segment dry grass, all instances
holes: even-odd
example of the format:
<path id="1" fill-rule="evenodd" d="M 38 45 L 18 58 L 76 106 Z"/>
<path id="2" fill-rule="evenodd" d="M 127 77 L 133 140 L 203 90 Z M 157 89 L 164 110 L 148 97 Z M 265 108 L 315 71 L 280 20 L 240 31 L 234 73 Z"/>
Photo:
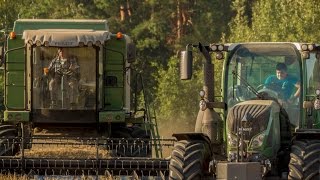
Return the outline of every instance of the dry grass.
<path id="1" fill-rule="evenodd" d="M 95 147 L 88 146 L 76 147 L 60 147 L 44 146 L 46 147 L 38 148 L 33 148 L 30 150 L 25 150 L 25 157 L 31 158 L 50 157 L 48 158 L 65 159 L 67 158 L 72 159 L 82 158 L 86 159 L 95 158 L 97 157 L 97 151 Z M 110 157 L 110 153 L 106 150 L 100 148 L 98 152 L 98 157 L 101 158 L 106 158 Z"/>
<path id="2" fill-rule="evenodd" d="M 0 180 L 95 180 L 97 179 L 96 176 L 60 176 L 49 176 L 45 177 L 39 176 L 33 176 L 21 175 L 13 174 L 9 174 L 7 175 L 0 175 Z M 103 176 L 99 176 L 98 180 L 114 180 L 115 178 Z"/>
<path id="3" fill-rule="evenodd" d="M 29 158 L 44 158 L 67 159 L 86 159 L 97 158 L 97 147 L 84 144 L 76 140 L 64 139 L 56 139 L 34 139 L 33 142 L 38 144 L 34 144 L 30 150 L 25 150 L 24 155 Z M 80 129 L 80 131 L 76 131 L 72 130 L 60 129 L 57 128 L 48 130 L 49 129 L 38 129 L 36 128 L 34 133 L 35 137 L 40 137 L 44 135 L 49 136 L 57 137 L 61 136 L 86 137 L 97 137 L 97 133 L 91 129 Z M 99 146 L 98 151 L 98 158 L 110 158 L 110 153 L 104 148 Z"/>
<path id="4" fill-rule="evenodd" d="M 0 175 L 0 179 L 3 180 L 28 180 L 31 178 L 29 178 L 25 175 L 22 176 L 14 174 L 10 174 L 6 175 Z"/>

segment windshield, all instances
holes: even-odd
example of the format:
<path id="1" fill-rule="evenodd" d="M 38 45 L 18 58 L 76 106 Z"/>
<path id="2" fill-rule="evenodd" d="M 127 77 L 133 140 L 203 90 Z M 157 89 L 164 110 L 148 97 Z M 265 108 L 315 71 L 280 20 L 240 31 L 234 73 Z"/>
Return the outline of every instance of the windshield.
<path id="1" fill-rule="evenodd" d="M 61 109 L 88 110 L 96 108 L 96 52 L 93 47 L 65 48 L 46 47 L 37 47 L 33 49 L 32 68 L 32 109 L 48 109 L 57 110 Z"/>
<path id="2" fill-rule="evenodd" d="M 285 102 L 287 113 L 291 107 L 298 104 L 300 93 L 297 92 L 300 86 L 300 65 L 299 63 L 300 59 L 294 46 L 290 44 L 265 43 L 263 44 L 243 44 L 236 46 L 228 59 L 228 73 L 226 78 L 227 82 L 227 99 L 228 109 L 232 107 L 236 104 L 245 100 L 256 99 L 261 95 L 275 98 L 281 102 Z M 295 94 L 298 98 L 294 98 Z"/>
<path id="3" fill-rule="evenodd" d="M 316 89 L 320 89 L 320 60 L 316 58 L 317 56 L 315 52 L 311 52 L 313 53 L 310 53 L 310 57 L 305 61 L 306 65 L 306 80 L 307 100 L 311 100 L 314 97 Z"/>

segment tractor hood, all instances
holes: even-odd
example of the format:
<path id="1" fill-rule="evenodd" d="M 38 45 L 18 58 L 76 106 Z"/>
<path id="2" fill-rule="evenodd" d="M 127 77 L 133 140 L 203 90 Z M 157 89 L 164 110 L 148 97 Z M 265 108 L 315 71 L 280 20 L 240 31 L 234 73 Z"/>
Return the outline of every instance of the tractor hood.
<path id="1" fill-rule="evenodd" d="M 230 109 L 227 118 L 227 124 L 229 131 L 234 134 L 238 134 L 242 127 L 244 130 L 244 138 L 249 141 L 253 136 L 266 130 L 270 119 L 271 119 L 272 114 L 279 113 L 280 109 L 279 105 L 275 102 L 271 100 L 251 100 L 240 103 L 236 105 Z"/>
<path id="2" fill-rule="evenodd" d="M 42 29 L 38 30 L 27 30 L 23 32 L 22 40 L 23 39 L 24 39 L 26 44 L 27 43 L 40 45 L 39 43 L 41 43 L 41 45 L 50 46 L 65 47 L 72 47 L 79 46 L 79 44 L 86 45 L 89 43 L 96 44 L 103 44 L 103 42 L 109 39 L 110 39 L 110 32 L 106 31 L 83 30 L 61 29 Z"/>

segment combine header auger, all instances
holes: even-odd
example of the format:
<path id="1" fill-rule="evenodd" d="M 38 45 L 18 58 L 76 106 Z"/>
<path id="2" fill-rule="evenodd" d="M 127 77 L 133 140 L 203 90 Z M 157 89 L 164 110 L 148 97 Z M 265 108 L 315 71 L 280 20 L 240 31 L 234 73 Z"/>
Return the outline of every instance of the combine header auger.
<path id="1" fill-rule="evenodd" d="M 195 132 L 174 134 L 177 140 L 171 155 L 170 166 L 170 179 L 269 179 L 267 177 L 289 179 L 320 179 L 320 120 L 319 116 L 320 102 L 320 46 L 312 43 L 265 43 L 211 44 L 207 46 L 200 45 L 188 45 L 186 50 L 181 53 L 181 79 L 190 79 L 192 74 L 192 53 L 193 49 L 199 49 L 205 57 L 204 70 L 204 90 L 200 92 L 201 99 L 200 108 L 195 127 Z M 221 102 L 214 102 L 213 65 L 210 53 L 214 54 L 216 60 L 224 60 L 221 94 Z"/>
<path id="2" fill-rule="evenodd" d="M 173 146 L 173 139 L 164 140 L 159 138 L 156 119 L 152 114 L 146 98 L 142 108 L 137 106 L 138 93 L 130 76 L 137 77 L 135 82 L 142 81 L 141 75 L 133 76 L 131 64 L 135 59 L 135 47 L 129 36 L 121 33 L 114 34 L 109 31 L 106 20 L 88 20 L 20 19 L 15 22 L 12 32 L 4 34 L 0 46 L 0 55 L 4 70 L 4 117 L 0 125 L 0 164 L 1 172 L 12 172 L 44 174 L 66 174 L 121 175 L 152 176 L 168 176 L 168 160 L 162 158 L 162 148 Z M 60 147 L 70 147 L 67 151 L 54 156 L 48 152 Z M 75 149 L 75 156 L 68 154 Z M 91 155 L 87 150 L 92 149 Z M 40 150 L 44 151 L 32 154 Z"/>

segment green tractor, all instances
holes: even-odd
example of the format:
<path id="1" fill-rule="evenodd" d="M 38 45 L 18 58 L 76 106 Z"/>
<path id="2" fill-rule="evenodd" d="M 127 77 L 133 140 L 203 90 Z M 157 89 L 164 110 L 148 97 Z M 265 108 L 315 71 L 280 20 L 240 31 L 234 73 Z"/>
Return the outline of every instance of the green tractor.
<path id="1" fill-rule="evenodd" d="M 4 68 L 4 115 L 0 127 L 0 149 L 1 169 L 29 172 L 28 170 L 40 169 L 41 171 L 50 170 L 51 173 L 65 168 L 65 164 L 70 164 L 68 172 L 84 169 L 95 170 L 95 174 L 111 169 L 111 163 L 114 170 L 119 166 L 123 168 L 123 164 L 117 163 L 111 159 L 88 159 L 63 161 L 59 162 L 48 159 L 29 159 L 23 154 L 24 150 L 32 148 L 33 144 L 42 143 L 44 139 L 64 139 L 73 138 L 76 147 L 90 141 L 89 145 L 106 149 L 113 153 L 111 157 L 124 158 L 161 156 L 161 152 L 156 147 L 152 138 L 159 138 L 155 118 L 151 116 L 148 103 L 138 106 L 138 93 L 143 93 L 143 89 L 138 92 L 133 79 L 137 84 L 142 83 L 141 75 L 133 73 L 131 64 L 135 61 L 135 47 L 129 36 L 120 32 L 116 34 L 111 33 L 106 20 L 74 20 L 52 19 L 20 19 L 14 22 L 13 32 L 7 33 L 0 50 L 1 62 Z M 50 133 L 39 134 L 44 129 Z M 20 152 L 20 158 L 13 157 Z M 47 162 L 46 166 L 43 165 L 43 160 Z M 117 160 L 117 162 L 130 162 L 126 161 Z M 57 140 L 52 143 L 62 142 Z M 139 164 L 134 168 L 140 168 Z"/>
<path id="2" fill-rule="evenodd" d="M 230 44 L 190 45 L 181 54 L 181 79 L 190 79 L 192 75 L 192 56 L 194 49 L 199 49 L 205 58 L 204 67 L 204 87 L 200 94 L 201 98 L 199 111 L 195 127 L 195 132 L 189 133 L 179 133 L 173 135 L 177 140 L 172 151 L 169 170 L 170 179 L 203 179 L 207 178 L 226 179 L 260 179 L 270 177 L 275 177 L 287 179 L 320 179 L 320 173 L 320 117 L 320 76 L 319 72 L 320 62 L 320 46 L 310 43 L 236 43 Z M 214 65 L 210 53 L 214 54 L 216 60 L 224 60 L 221 94 L 221 100 L 216 102 L 217 97 L 214 93 L 213 74 Z M 285 71 L 279 71 L 278 65 L 285 67 Z M 280 73 L 287 75 L 280 79 Z M 277 81 L 281 81 L 281 86 L 277 85 Z"/>

